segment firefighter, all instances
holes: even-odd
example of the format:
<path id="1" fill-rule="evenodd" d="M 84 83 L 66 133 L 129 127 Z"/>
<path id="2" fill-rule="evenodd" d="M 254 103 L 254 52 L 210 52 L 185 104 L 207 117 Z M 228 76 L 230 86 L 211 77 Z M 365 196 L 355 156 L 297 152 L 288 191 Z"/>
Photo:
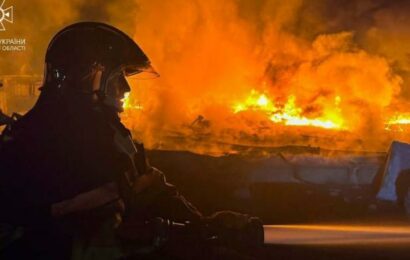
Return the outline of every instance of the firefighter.
<path id="1" fill-rule="evenodd" d="M 2 208 L 0 218 L 3 228 L 0 232 L 8 245 L 4 254 L 25 259 L 36 257 L 43 259 L 118 259 L 139 253 L 132 241 L 142 241 L 144 232 L 136 229 L 150 223 L 162 227 L 170 227 L 169 220 L 194 226 L 198 223 L 217 223 L 223 226 L 235 225 L 241 227 L 250 222 L 248 216 L 231 212 L 220 213 L 210 218 L 205 217 L 170 184 L 166 180 L 162 173 L 147 163 L 143 145 L 134 142 L 129 130 L 120 122 L 119 114 L 122 110 L 122 99 L 130 89 L 126 78 L 143 72 L 158 76 L 146 55 L 132 39 L 118 29 L 106 24 L 94 22 L 82 22 L 63 28 L 51 41 L 46 52 L 44 81 L 38 101 L 28 113 L 5 129 L 2 135 L 0 149 L 1 159 L 0 200 Z M 166 235 L 155 240 L 157 244 L 166 239 Z"/>

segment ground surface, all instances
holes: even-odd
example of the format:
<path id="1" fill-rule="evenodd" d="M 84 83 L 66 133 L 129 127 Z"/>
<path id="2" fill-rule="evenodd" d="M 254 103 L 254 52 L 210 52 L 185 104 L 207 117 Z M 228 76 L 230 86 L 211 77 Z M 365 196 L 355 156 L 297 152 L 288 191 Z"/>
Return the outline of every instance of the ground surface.
<path id="1" fill-rule="evenodd" d="M 302 168 L 300 176 L 309 174 L 320 177 L 321 182 L 289 182 L 284 179 L 277 181 L 274 174 L 289 175 L 289 165 L 281 166 L 282 161 L 269 160 L 245 160 L 239 156 L 230 156 L 217 158 L 182 152 L 150 151 L 148 155 L 153 165 L 164 171 L 169 181 L 177 185 L 180 191 L 206 215 L 219 210 L 228 209 L 259 216 L 267 226 L 265 231 L 266 244 L 257 259 L 410 259 L 410 224 L 397 204 L 378 201 L 375 197 L 377 189 L 373 184 L 375 171 L 365 167 L 360 171 L 352 171 L 360 179 L 341 178 L 345 176 L 356 176 L 343 173 L 344 169 L 337 166 L 318 168 Z M 273 176 L 272 178 L 255 180 L 252 176 Z"/>

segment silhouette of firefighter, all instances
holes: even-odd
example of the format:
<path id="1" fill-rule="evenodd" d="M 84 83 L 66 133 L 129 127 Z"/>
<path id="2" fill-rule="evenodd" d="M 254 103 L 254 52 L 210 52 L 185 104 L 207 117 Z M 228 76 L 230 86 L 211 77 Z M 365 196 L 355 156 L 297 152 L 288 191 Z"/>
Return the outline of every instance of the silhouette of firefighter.
<path id="1" fill-rule="evenodd" d="M 157 75 L 146 55 L 132 39 L 118 29 L 102 23 L 84 22 L 71 25 L 58 32 L 50 43 L 46 54 L 44 81 L 38 101 L 26 115 L 8 124 L 1 137 L 0 150 L 0 200 L 1 204 L 0 219 L 0 256 L 18 259 L 127 259 L 135 256 L 160 252 L 164 255 L 189 258 L 194 255 L 184 251 L 195 251 L 205 257 L 210 251 L 201 250 L 203 243 L 197 248 L 187 243 L 194 241 L 193 237 L 210 244 L 215 234 L 229 238 L 235 236 L 238 241 L 250 234 L 263 241 L 263 234 L 258 219 L 234 212 L 220 212 L 210 217 L 205 217 L 179 193 L 173 185 L 167 183 L 163 173 L 148 164 L 145 157 L 143 145 L 133 141 L 130 131 L 121 123 L 119 116 L 122 109 L 124 94 L 130 91 L 126 78 L 141 73 Z M 186 242 L 174 242 L 184 237 Z"/>

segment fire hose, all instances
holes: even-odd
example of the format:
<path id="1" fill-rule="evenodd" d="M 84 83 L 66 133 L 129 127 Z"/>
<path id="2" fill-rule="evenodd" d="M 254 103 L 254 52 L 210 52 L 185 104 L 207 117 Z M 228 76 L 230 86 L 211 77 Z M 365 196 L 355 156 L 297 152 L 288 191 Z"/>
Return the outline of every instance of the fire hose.
<path id="1" fill-rule="evenodd" d="M 126 225 L 124 232 L 119 232 L 123 239 L 128 241 L 132 240 L 136 244 L 145 245 L 145 253 L 148 247 L 153 251 L 161 248 L 165 246 L 169 243 L 174 243 L 178 241 L 193 243 L 198 243 L 202 245 L 224 247 L 242 251 L 250 251 L 258 249 L 264 245 L 264 227 L 259 219 L 255 217 L 250 217 L 245 225 L 240 229 L 226 228 L 222 229 L 207 223 L 178 222 L 158 217 L 141 223 L 134 223 L 132 226 Z M 127 235 L 132 234 L 134 235 L 131 237 Z"/>
<path id="2" fill-rule="evenodd" d="M 151 235 L 151 243 L 158 248 L 162 246 L 171 240 L 176 240 L 183 237 L 189 240 L 214 245 L 218 245 L 237 248 L 247 248 L 251 250 L 256 248 L 261 247 L 265 244 L 288 245 L 336 245 L 340 244 L 347 245 L 351 244 L 394 243 L 409 243 L 410 239 L 410 229 L 406 226 L 372 226 L 350 225 L 263 225 L 258 218 L 250 218 L 247 224 L 242 229 L 236 230 L 218 230 L 208 224 L 200 225 L 188 222 L 181 223 L 160 218 L 155 218 L 145 223 L 144 226 L 149 228 L 147 230 Z M 140 235 L 144 233 L 137 233 Z"/>

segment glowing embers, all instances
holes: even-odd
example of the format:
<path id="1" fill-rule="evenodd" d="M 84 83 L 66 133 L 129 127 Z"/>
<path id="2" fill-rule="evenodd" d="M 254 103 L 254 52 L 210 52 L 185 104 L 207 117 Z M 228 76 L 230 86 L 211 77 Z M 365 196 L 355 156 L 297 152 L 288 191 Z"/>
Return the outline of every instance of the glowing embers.
<path id="1" fill-rule="evenodd" d="M 282 105 L 274 103 L 268 96 L 253 89 L 250 94 L 244 102 L 240 102 L 234 105 L 233 108 L 234 113 L 238 113 L 244 111 L 254 111 L 264 113 L 272 122 L 286 125 L 301 126 L 311 126 L 329 129 L 344 129 L 343 119 L 340 113 L 339 105 L 342 99 L 338 96 L 334 99 L 334 107 L 333 111 L 325 111 L 320 117 L 312 118 L 303 115 L 303 109 L 296 104 L 296 97 L 292 95 L 288 97 L 286 103 Z"/>

